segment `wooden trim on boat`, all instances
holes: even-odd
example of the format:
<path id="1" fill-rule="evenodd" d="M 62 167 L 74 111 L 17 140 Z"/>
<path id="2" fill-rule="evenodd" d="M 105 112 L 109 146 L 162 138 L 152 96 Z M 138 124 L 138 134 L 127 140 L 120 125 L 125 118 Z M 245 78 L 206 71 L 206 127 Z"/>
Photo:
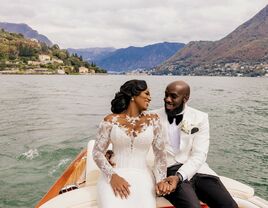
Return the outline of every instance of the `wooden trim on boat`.
<path id="1" fill-rule="evenodd" d="M 35 208 L 39 208 L 40 206 L 44 204 L 51 199 L 54 198 L 59 195 L 60 190 L 64 187 L 68 187 L 68 185 L 79 183 L 79 182 L 81 178 L 83 179 L 83 183 L 85 179 L 81 176 L 84 176 L 86 169 L 86 163 L 87 149 L 83 149 L 67 168 L 66 168 L 64 172 L 52 186 L 42 199 L 41 199 L 35 207 Z M 255 207 L 264 207 L 267 203 L 266 201 L 255 196 L 255 200 L 255 202 L 250 200 L 246 200 L 244 201 L 250 204 Z M 205 204 L 201 203 L 199 208 L 210 208 Z M 175 208 L 172 206 L 164 206 L 160 208 Z M 254 197 L 251 196 L 252 197 L 249 199 L 253 199 Z M 85 184 L 81 186 L 82 188 Z M 242 200 L 243 202 L 243 198 L 241 198 Z"/>
<path id="2" fill-rule="evenodd" d="M 73 172 L 76 168 L 76 164 L 84 157 L 87 155 L 87 149 L 85 149 L 80 152 L 80 153 L 73 161 L 64 172 L 60 177 L 52 186 L 46 194 L 38 203 L 35 207 L 36 208 L 38 208 L 43 204 L 53 198 L 59 195 L 59 191 L 63 188 L 69 179 Z"/>

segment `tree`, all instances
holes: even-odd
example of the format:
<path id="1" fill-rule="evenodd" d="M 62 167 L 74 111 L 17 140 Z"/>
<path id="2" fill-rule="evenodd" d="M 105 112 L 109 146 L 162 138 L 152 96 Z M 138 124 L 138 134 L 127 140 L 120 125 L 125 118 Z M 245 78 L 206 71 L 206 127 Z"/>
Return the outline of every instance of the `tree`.
<path id="1" fill-rule="evenodd" d="M 54 49 L 52 53 L 52 55 L 57 57 L 58 58 L 62 60 L 64 60 L 68 57 L 66 52 L 63 50 L 58 49 Z"/>
<path id="2" fill-rule="evenodd" d="M 11 45 L 10 47 L 9 45 L 9 59 L 14 60 L 17 58 L 19 53 L 16 47 Z"/>
<path id="3" fill-rule="evenodd" d="M 0 59 L 3 59 L 8 58 L 9 51 L 9 47 L 6 45 L 1 45 L 0 50 Z"/>
<path id="4" fill-rule="evenodd" d="M 44 43 L 42 42 L 40 43 L 41 47 L 41 52 L 44 53 L 48 53 L 49 51 L 49 47 Z"/>
<path id="5" fill-rule="evenodd" d="M 26 57 L 36 56 L 38 52 L 38 48 L 36 44 L 34 44 L 32 45 L 26 42 L 19 42 L 17 48 L 19 52 L 19 56 Z"/>
<path id="6" fill-rule="evenodd" d="M 86 68 L 90 68 L 90 64 L 87 62 L 85 62 L 85 66 Z"/>
<path id="7" fill-rule="evenodd" d="M 55 50 L 56 49 L 60 49 L 60 47 L 56 44 L 55 44 L 51 47 L 52 51 L 54 49 Z"/>

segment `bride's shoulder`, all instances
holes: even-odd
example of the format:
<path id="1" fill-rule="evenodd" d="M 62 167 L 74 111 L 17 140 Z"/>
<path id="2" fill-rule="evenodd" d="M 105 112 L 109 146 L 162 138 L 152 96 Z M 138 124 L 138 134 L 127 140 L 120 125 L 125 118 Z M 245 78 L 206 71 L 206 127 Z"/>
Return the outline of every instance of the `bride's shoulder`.
<path id="1" fill-rule="evenodd" d="M 144 114 L 148 119 L 155 120 L 159 120 L 160 119 L 158 115 L 158 114 L 150 112 L 144 112 Z"/>
<path id="2" fill-rule="evenodd" d="M 109 114 L 105 116 L 103 120 L 105 122 L 114 123 L 116 121 L 118 121 L 116 120 L 120 117 L 119 116 L 118 114 Z"/>

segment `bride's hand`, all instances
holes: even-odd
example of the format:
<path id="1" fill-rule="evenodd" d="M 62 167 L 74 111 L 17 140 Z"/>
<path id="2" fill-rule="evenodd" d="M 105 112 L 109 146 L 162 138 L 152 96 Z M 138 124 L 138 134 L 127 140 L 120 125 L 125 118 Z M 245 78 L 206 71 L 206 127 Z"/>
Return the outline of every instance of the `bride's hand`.
<path id="1" fill-rule="evenodd" d="M 110 183 L 114 192 L 115 196 L 119 196 L 118 195 L 123 199 L 123 198 L 127 198 L 130 193 L 129 187 L 130 187 L 129 183 L 123 178 L 116 174 L 113 174 L 111 178 L 111 179 Z"/>
<path id="2" fill-rule="evenodd" d="M 159 196 L 163 196 L 167 194 L 170 194 L 171 192 L 171 188 L 169 183 L 163 180 L 163 181 L 158 182 L 156 185 L 156 194 Z"/>

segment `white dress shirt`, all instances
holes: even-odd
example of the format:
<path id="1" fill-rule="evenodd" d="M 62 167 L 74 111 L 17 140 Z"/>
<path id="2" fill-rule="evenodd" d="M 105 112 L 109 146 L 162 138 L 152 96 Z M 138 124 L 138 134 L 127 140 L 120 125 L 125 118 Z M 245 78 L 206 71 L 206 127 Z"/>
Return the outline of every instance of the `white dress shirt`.
<path id="1" fill-rule="evenodd" d="M 175 154 L 179 151 L 180 145 L 180 131 L 181 131 L 179 127 L 177 126 L 179 125 L 176 125 L 175 119 L 174 119 L 172 124 L 169 124 L 168 127 L 168 132 L 170 140 L 170 143 L 172 147 L 173 151 L 174 155 Z"/>
<path id="2" fill-rule="evenodd" d="M 171 147 L 173 148 L 169 148 L 168 161 L 168 167 L 170 167 L 174 165 L 178 164 L 178 163 L 174 161 L 174 155 L 176 155 L 180 150 L 180 140 L 181 128 L 182 122 L 179 123 L 179 125 L 176 125 L 176 122 L 175 117 L 172 124 L 169 123 L 168 126 L 168 133 L 170 141 Z M 177 171 L 182 175 L 183 181 L 187 179 L 187 178 L 186 174 L 181 171 Z M 183 113 L 182 111 L 181 115 Z"/>

